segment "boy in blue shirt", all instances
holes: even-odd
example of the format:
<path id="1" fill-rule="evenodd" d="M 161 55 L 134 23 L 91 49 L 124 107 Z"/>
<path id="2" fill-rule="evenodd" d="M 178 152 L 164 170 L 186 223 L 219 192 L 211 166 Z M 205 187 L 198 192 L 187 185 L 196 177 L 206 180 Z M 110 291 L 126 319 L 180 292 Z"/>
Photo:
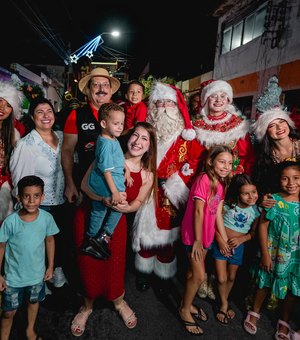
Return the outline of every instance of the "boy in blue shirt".
<path id="1" fill-rule="evenodd" d="M 132 185 L 130 174 L 126 165 L 122 149 L 118 140 L 124 128 L 124 123 L 125 115 L 122 107 L 114 103 L 104 103 L 99 110 L 99 120 L 101 128 L 101 132 L 97 140 L 96 147 L 94 164 L 88 178 L 88 184 L 90 189 L 96 194 L 109 199 L 112 205 L 116 205 L 122 201 L 123 197 L 121 193 L 125 193 L 125 177 L 126 177 L 128 185 Z M 110 208 L 100 201 L 92 200 L 92 205 L 91 210 L 89 227 L 86 233 L 86 239 L 83 245 L 82 252 L 95 258 L 104 260 L 110 257 L 111 255 L 108 245 L 111 239 L 113 233 L 122 215 L 123 214 Z"/>
<path id="2" fill-rule="evenodd" d="M 44 183 L 42 179 L 36 176 L 25 176 L 18 183 L 18 199 L 21 203 L 22 207 L 5 218 L 0 228 L 0 268 L 4 260 L 4 276 L 0 275 L 0 291 L 2 291 L 2 302 L 1 339 L 8 340 L 9 338 L 14 316 L 18 308 L 23 304 L 25 299 L 28 303 L 28 324 L 26 330 L 26 337 L 29 339 L 39 339 L 34 328 L 39 306 L 39 302 L 44 300 L 45 296 L 45 282 L 51 279 L 53 275 L 55 245 L 54 236 L 59 230 L 51 214 L 39 208 L 44 196 Z M 45 251 L 47 254 L 47 268 L 46 265 Z"/>

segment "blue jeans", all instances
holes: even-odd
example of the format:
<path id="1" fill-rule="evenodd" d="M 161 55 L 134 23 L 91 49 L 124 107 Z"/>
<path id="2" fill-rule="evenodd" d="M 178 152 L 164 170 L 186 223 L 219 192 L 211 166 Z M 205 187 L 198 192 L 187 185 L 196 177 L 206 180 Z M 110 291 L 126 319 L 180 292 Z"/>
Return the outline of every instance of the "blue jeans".
<path id="1" fill-rule="evenodd" d="M 90 218 L 90 223 L 89 228 L 87 234 L 88 236 L 92 237 L 96 236 L 99 231 L 104 231 L 111 236 L 113 233 L 122 215 L 122 213 L 116 211 L 106 206 L 102 203 L 98 201 L 92 201 L 92 208 Z"/>

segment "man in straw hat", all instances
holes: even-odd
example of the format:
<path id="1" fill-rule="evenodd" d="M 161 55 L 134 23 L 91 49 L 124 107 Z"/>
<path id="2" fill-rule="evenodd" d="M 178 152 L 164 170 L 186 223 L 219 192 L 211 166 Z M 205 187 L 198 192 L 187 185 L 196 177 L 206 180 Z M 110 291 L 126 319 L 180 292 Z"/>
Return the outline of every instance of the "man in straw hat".
<path id="1" fill-rule="evenodd" d="M 65 195 L 69 203 L 75 202 L 79 196 L 78 190 L 82 179 L 88 168 L 94 159 L 96 140 L 100 133 L 100 126 L 98 122 L 98 111 L 102 104 L 111 102 L 112 95 L 117 92 L 120 86 L 119 80 L 110 76 L 107 70 L 103 68 L 95 68 L 80 80 L 78 86 L 80 91 L 87 96 L 87 104 L 71 111 L 67 119 L 63 130 L 64 134 L 62 149 L 62 164 L 65 176 L 66 185 L 65 190 Z M 74 157 L 75 151 L 77 152 L 78 162 L 74 168 Z"/>

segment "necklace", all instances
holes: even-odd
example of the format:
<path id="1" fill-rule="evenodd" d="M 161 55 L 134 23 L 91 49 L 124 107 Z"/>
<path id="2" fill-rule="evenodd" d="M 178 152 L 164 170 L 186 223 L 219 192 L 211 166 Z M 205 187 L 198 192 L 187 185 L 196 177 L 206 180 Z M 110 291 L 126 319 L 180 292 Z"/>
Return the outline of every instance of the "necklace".
<path id="1" fill-rule="evenodd" d="M 287 160 L 296 161 L 294 153 L 294 144 L 292 140 L 291 141 L 291 145 L 288 151 L 284 150 L 280 152 L 274 148 L 273 147 L 272 154 L 273 162 L 276 164 L 280 163 Z"/>

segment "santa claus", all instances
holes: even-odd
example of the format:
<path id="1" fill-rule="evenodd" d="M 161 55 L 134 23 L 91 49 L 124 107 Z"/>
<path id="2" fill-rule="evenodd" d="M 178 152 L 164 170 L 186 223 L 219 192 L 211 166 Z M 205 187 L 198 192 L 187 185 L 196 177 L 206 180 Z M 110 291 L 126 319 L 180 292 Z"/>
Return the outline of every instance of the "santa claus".
<path id="1" fill-rule="evenodd" d="M 153 194 L 150 200 L 139 209 L 135 217 L 133 237 L 133 250 L 136 251 L 135 266 L 139 274 L 137 278 L 137 289 L 143 291 L 149 288 L 149 274 L 154 273 L 159 279 L 166 280 L 172 278 L 177 270 L 176 254 L 174 244 L 179 239 L 181 222 L 185 209 L 185 204 L 187 200 L 190 186 L 193 178 L 196 174 L 201 154 L 204 149 L 195 138 L 195 132 L 191 124 L 187 106 L 182 94 L 176 87 L 160 82 L 155 82 L 149 95 L 147 120 L 157 129 L 158 154 L 157 159 L 157 168 L 158 190 L 157 195 Z"/>

